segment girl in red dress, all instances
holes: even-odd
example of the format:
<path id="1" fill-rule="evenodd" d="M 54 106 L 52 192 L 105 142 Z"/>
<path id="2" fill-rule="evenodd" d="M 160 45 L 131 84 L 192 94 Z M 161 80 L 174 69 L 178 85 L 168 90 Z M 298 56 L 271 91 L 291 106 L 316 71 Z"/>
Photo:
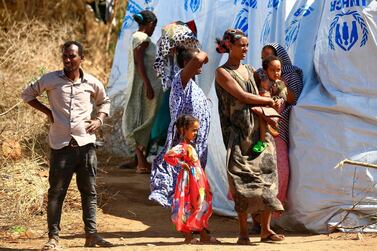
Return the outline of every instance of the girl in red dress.
<path id="1" fill-rule="evenodd" d="M 195 149 L 191 144 L 195 139 L 197 135 L 199 127 L 199 121 L 194 117 L 190 115 L 182 115 L 176 120 L 175 125 L 182 139 L 180 143 L 168 151 L 164 157 L 165 161 L 171 165 L 181 169 L 177 178 L 174 196 L 172 206 L 172 214 L 171 218 L 176 227 L 177 231 L 182 232 L 185 237 L 185 243 L 191 244 L 204 243 L 208 243 L 215 244 L 220 243 L 217 239 L 209 235 L 208 226 L 208 221 L 212 213 L 212 196 L 209 184 L 205 173 L 201 167 L 199 159 Z M 192 237 L 194 232 L 200 232 L 200 241 Z"/>

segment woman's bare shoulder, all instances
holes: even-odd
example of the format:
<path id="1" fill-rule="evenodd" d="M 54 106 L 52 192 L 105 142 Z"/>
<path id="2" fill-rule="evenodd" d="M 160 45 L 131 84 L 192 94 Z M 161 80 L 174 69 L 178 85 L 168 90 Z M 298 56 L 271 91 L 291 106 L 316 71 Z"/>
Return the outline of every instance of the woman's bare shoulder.
<path id="1" fill-rule="evenodd" d="M 219 66 L 216 70 L 216 76 L 220 75 L 221 76 L 230 76 L 228 72 L 225 68 L 223 64 L 222 66 Z"/>

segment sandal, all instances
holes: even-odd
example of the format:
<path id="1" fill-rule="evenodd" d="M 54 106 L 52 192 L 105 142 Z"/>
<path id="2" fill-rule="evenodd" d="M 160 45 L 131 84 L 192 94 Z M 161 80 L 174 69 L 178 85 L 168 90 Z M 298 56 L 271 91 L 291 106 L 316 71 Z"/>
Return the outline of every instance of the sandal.
<path id="1" fill-rule="evenodd" d="M 114 245 L 110 242 L 105 240 L 98 235 L 94 234 L 96 235 L 90 235 L 86 237 L 85 245 L 83 246 L 88 247 L 97 247 L 95 246 L 104 247 L 114 247 Z"/>
<path id="2" fill-rule="evenodd" d="M 285 239 L 284 235 L 279 235 L 275 233 L 272 233 L 270 234 L 266 237 L 260 239 L 260 242 L 279 242 L 284 240 Z"/>
<path id="3" fill-rule="evenodd" d="M 205 244 L 221 244 L 221 241 L 220 241 L 214 237 L 212 236 L 211 235 L 209 239 L 202 240 L 204 239 L 200 239 L 200 243 Z"/>
<path id="4" fill-rule="evenodd" d="M 41 249 L 41 251 L 52 250 L 60 250 L 60 247 L 58 245 L 58 240 L 57 240 L 54 238 L 50 238 L 43 246 Z"/>
<path id="5" fill-rule="evenodd" d="M 239 237 L 236 243 L 238 245 L 252 245 L 251 241 L 250 241 L 249 237 Z"/>
<path id="6" fill-rule="evenodd" d="M 201 243 L 198 239 L 194 238 L 188 240 L 186 239 L 185 238 L 184 243 L 190 245 L 194 245 L 201 244 Z"/>

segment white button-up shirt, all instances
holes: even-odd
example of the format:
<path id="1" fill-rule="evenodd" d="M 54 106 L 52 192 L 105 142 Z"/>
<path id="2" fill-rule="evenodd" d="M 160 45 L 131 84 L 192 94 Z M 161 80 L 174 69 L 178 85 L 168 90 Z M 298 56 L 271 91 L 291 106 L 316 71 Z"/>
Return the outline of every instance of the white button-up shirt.
<path id="1" fill-rule="evenodd" d="M 97 113 L 101 112 L 108 115 L 110 111 L 110 101 L 101 82 L 90 74 L 82 72 L 80 78 L 75 82 L 71 80 L 65 75 L 63 70 L 48 73 L 44 75 L 39 79 L 31 84 L 23 91 L 21 96 L 24 101 L 28 102 L 34 99 L 46 91 L 54 120 L 54 123 L 50 126 L 49 137 L 49 144 L 52 149 L 59 149 L 68 145 L 72 137 L 77 141 L 80 146 L 95 142 L 95 135 L 87 133 L 85 127 L 90 119 L 93 111 L 93 105 L 97 106 Z"/>

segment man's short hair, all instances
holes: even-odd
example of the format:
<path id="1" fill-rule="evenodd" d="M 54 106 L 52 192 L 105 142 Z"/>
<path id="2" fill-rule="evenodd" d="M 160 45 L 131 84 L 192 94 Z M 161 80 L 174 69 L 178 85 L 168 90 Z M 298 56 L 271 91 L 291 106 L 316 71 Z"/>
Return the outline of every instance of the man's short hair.
<path id="1" fill-rule="evenodd" d="M 62 47 L 62 51 L 66 50 L 67 49 L 72 45 L 76 45 L 78 48 L 78 53 L 80 57 L 83 57 L 84 56 L 83 47 L 81 43 L 77 41 L 68 41 L 64 43 Z"/>

